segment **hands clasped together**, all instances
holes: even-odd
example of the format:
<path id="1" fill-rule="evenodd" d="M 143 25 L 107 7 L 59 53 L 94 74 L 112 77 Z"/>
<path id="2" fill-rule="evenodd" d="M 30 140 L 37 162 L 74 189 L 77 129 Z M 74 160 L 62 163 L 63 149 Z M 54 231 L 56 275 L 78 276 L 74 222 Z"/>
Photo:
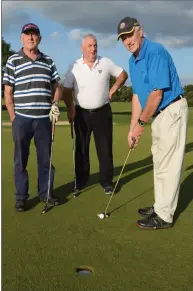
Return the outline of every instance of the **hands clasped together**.
<path id="1" fill-rule="evenodd" d="M 142 135 L 144 131 L 144 127 L 140 126 L 137 122 L 133 129 L 129 131 L 128 136 L 128 143 L 130 148 L 131 148 L 133 144 L 133 140 L 135 140 L 134 147 L 134 148 L 138 145 L 140 138 Z"/>

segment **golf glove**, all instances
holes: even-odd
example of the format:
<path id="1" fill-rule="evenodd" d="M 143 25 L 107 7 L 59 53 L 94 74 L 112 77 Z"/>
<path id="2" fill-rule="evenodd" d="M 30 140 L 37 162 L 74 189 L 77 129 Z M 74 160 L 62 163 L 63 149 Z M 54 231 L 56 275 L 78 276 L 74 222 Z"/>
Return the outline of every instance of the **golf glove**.
<path id="1" fill-rule="evenodd" d="M 50 121 L 53 122 L 57 122 L 60 114 L 58 103 L 59 102 L 54 102 L 51 107 L 50 114 L 49 112 Z"/>

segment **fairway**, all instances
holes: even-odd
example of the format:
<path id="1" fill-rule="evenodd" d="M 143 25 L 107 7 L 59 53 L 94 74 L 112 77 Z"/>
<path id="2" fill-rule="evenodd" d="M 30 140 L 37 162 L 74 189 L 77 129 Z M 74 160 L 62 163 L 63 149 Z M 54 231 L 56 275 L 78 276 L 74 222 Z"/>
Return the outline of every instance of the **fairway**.
<path id="1" fill-rule="evenodd" d="M 53 154 L 53 163 L 56 168 L 55 183 L 55 195 L 61 200 L 61 205 L 54 208 L 46 214 L 41 214 L 44 204 L 38 202 L 36 189 L 37 185 L 37 172 L 35 147 L 32 140 L 28 167 L 30 182 L 30 197 L 28 203 L 28 211 L 21 213 L 16 213 L 14 209 L 15 199 L 14 195 L 13 166 L 13 145 L 11 131 L 11 127 L 2 127 L 2 291 L 132 291 L 192 291 L 192 215 L 193 209 L 192 196 L 193 164 L 192 116 L 193 111 L 190 107 L 188 134 L 185 159 L 178 207 L 173 228 L 165 230 L 148 231 L 137 228 L 136 221 L 140 218 L 137 212 L 138 207 L 151 206 L 153 202 L 153 185 L 150 126 L 148 125 L 138 147 L 132 151 L 119 184 L 117 193 L 113 198 L 109 210 L 111 214 L 109 218 L 101 221 L 96 214 L 103 212 L 109 200 L 98 183 L 98 162 L 93 139 L 91 143 L 91 172 L 88 187 L 75 199 L 71 199 L 71 192 L 73 176 L 72 143 L 69 126 L 57 126 Z M 119 174 L 128 152 L 127 135 L 130 113 L 128 103 L 117 106 L 113 104 L 114 120 L 114 138 L 113 145 L 115 172 L 115 182 Z M 94 270 L 92 275 L 86 276 L 79 276 L 75 269 L 83 265 L 91 266 Z"/>

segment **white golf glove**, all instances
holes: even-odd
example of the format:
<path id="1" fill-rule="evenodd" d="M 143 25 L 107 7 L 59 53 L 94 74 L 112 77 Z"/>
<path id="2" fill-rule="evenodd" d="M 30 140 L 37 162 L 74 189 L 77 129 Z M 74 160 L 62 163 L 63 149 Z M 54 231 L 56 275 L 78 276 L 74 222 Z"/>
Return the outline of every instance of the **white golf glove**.
<path id="1" fill-rule="evenodd" d="M 54 102 L 51 107 L 50 114 L 49 112 L 50 121 L 56 123 L 58 120 L 60 113 L 58 105 L 58 102 Z"/>

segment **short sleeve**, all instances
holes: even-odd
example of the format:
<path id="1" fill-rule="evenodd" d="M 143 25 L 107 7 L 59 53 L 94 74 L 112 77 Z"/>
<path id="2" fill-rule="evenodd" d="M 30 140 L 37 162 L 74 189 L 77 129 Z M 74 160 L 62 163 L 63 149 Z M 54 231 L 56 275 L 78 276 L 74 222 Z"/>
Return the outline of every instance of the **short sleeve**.
<path id="1" fill-rule="evenodd" d="M 74 86 L 74 76 L 72 71 L 73 67 L 73 65 L 70 65 L 64 77 L 64 80 L 60 83 L 64 86 L 63 87 L 69 88 L 73 88 Z"/>
<path id="2" fill-rule="evenodd" d="M 54 62 L 52 62 L 51 68 L 52 72 L 52 75 L 51 80 L 52 84 L 60 81 L 60 76 L 59 78 L 58 71 L 57 70 Z"/>
<path id="3" fill-rule="evenodd" d="M 11 60 L 10 58 L 9 58 L 6 64 L 5 70 L 4 71 L 3 80 L 3 84 L 6 85 L 13 87 L 14 87 L 15 83 L 15 66 Z"/>
<path id="4" fill-rule="evenodd" d="M 112 60 L 108 59 L 106 60 L 108 60 L 108 64 L 109 72 L 113 77 L 117 78 L 123 71 L 123 69 L 114 63 Z"/>
<path id="5" fill-rule="evenodd" d="M 162 90 L 170 87 L 170 81 L 169 58 L 167 54 L 163 51 L 162 50 L 155 53 L 151 53 L 148 58 L 147 68 L 148 72 L 149 84 L 149 88 L 150 92 L 154 91 L 155 90 Z"/>
<path id="6" fill-rule="evenodd" d="M 133 94 L 137 94 L 137 90 L 136 90 L 134 81 L 132 75 L 132 64 L 133 63 L 129 62 L 129 72 L 131 83 L 132 88 L 133 92 Z"/>

